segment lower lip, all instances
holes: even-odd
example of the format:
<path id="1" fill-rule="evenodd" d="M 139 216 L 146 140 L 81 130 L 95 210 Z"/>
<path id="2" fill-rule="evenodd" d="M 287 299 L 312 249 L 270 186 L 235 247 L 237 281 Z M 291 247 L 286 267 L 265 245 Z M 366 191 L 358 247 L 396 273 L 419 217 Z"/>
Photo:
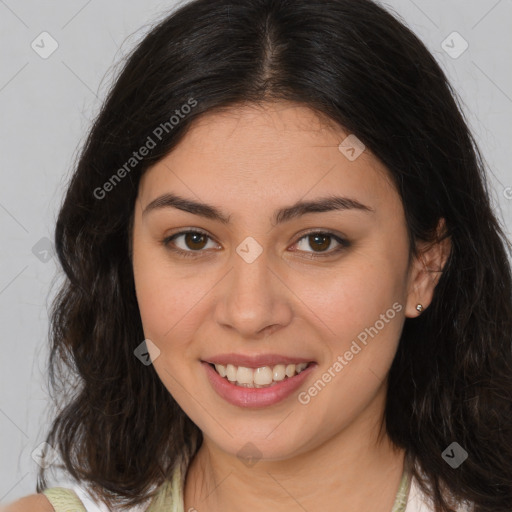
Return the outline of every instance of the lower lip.
<path id="1" fill-rule="evenodd" d="M 209 380 L 212 386 L 217 393 L 228 402 L 233 405 L 246 408 L 259 408 L 269 406 L 277 403 L 285 399 L 298 389 L 315 367 L 317 363 L 312 363 L 304 370 L 301 373 L 290 378 L 286 378 L 276 384 L 269 387 L 259 388 L 250 388 L 238 386 L 232 383 L 225 378 L 221 377 L 209 363 L 202 362 Z"/>

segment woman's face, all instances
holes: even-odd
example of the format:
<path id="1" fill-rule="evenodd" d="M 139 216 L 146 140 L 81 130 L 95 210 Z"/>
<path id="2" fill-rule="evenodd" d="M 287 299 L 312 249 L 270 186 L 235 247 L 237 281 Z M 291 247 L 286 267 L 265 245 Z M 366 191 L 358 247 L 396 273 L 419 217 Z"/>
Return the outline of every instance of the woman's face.
<path id="1" fill-rule="evenodd" d="M 367 150 L 338 146 L 349 135 L 336 126 L 326 127 L 310 108 L 290 103 L 273 103 L 260 108 L 248 106 L 202 117 L 173 151 L 146 172 L 141 181 L 135 208 L 133 239 L 133 265 L 137 297 L 145 335 L 159 350 L 151 350 L 154 367 L 167 389 L 209 442 L 233 456 L 251 448 L 262 458 L 285 459 L 305 452 L 356 426 L 367 433 L 380 421 L 385 403 L 385 380 L 396 350 L 405 317 L 417 315 L 415 307 L 419 299 L 409 261 L 409 245 L 402 203 L 382 164 Z M 223 363 L 227 378 L 213 370 L 212 362 Z M 299 374 L 298 369 L 293 363 L 311 363 Z"/>

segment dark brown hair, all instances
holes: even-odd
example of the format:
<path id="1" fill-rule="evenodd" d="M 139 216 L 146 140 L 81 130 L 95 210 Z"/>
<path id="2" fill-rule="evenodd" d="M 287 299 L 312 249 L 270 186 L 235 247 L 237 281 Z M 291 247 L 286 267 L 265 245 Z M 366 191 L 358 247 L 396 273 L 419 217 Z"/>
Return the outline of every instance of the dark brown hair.
<path id="1" fill-rule="evenodd" d="M 443 217 L 453 247 L 430 306 L 419 319 L 407 319 L 389 376 L 385 423 L 389 437 L 423 470 L 425 488 L 435 501 L 436 511 L 450 511 L 446 496 L 475 503 L 475 512 L 506 512 L 512 504 L 512 291 L 508 243 L 490 205 L 483 160 L 444 72 L 419 39 L 394 16 L 370 0 L 195 0 L 184 5 L 156 25 L 130 55 L 108 95 L 80 153 L 58 217 L 54 242 L 66 278 L 51 308 L 50 384 L 60 405 L 46 441 L 60 453 L 65 469 L 75 478 L 89 484 L 106 503 L 136 505 L 151 496 L 154 487 L 168 479 L 182 454 L 194 455 L 202 440 L 200 429 L 190 421 L 161 382 L 152 365 L 144 367 L 133 352 L 144 338 L 135 292 L 130 253 L 131 224 L 139 180 L 145 170 L 169 153 L 201 114 L 246 103 L 285 99 L 307 105 L 356 135 L 389 169 L 404 205 L 412 251 L 417 240 L 434 240 L 437 223 Z M 455 440 L 470 454 L 458 469 L 451 468 L 440 455 Z M 157 144 L 126 168 L 126 164 L 150 136 Z M 41 469 L 37 487 L 38 493 L 46 487 L 45 471 Z M 197 104 L 185 114 L 180 108 L 193 100 Z M 180 117 L 177 123 L 169 121 L 174 114 Z"/>

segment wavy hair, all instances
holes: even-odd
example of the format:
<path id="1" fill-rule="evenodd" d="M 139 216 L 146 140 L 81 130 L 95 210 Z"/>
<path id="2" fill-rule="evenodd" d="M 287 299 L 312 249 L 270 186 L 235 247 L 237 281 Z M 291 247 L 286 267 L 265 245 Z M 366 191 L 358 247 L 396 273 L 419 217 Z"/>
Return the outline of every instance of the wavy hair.
<path id="1" fill-rule="evenodd" d="M 406 319 L 395 359 L 390 370 L 384 424 L 389 437 L 415 464 L 414 475 L 432 498 L 437 512 L 451 512 L 454 503 L 473 502 L 475 511 L 509 512 L 512 499 L 512 288 L 510 246 L 491 205 L 486 177 L 486 166 L 465 119 L 461 103 L 435 59 L 398 16 L 369 0 L 194 0 L 177 8 L 154 26 L 126 59 L 81 148 L 57 219 L 54 244 L 66 279 L 52 303 L 50 329 L 49 384 L 59 404 L 46 439 L 60 454 L 64 467 L 73 477 L 90 485 L 96 496 L 121 508 L 143 503 L 171 474 L 183 455 L 194 456 L 203 436 L 166 389 L 152 366 L 143 366 L 133 353 L 144 337 L 135 291 L 131 257 L 132 220 L 139 181 L 145 170 L 170 152 L 202 114 L 252 103 L 287 99 L 308 106 L 356 136 L 386 165 L 403 202 L 413 255 L 416 241 L 436 241 L 438 220 L 443 219 L 453 248 L 438 282 L 432 304 L 419 319 Z M 440 455 L 454 440 L 467 450 L 469 457 L 457 470 L 451 468 Z M 37 481 L 38 493 L 48 486 L 43 467 Z M 138 151 L 150 138 L 156 143 L 142 155 Z M 169 123 L 173 115 L 179 116 L 179 123 Z"/>

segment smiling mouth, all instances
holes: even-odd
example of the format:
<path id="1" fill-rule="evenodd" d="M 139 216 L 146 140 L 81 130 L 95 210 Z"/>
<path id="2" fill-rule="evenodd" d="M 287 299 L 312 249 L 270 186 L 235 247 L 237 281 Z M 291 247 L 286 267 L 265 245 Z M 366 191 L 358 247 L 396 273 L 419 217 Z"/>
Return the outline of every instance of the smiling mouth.
<path id="1" fill-rule="evenodd" d="M 249 388 L 260 388 L 271 387 L 283 381 L 294 377 L 299 374 L 315 362 L 292 364 L 279 364 L 271 366 L 263 366 L 255 369 L 241 366 L 237 366 L 230 364 L 225 365 L 219 364 L 208 363 L 220 376 L 237 386 Z"/>

